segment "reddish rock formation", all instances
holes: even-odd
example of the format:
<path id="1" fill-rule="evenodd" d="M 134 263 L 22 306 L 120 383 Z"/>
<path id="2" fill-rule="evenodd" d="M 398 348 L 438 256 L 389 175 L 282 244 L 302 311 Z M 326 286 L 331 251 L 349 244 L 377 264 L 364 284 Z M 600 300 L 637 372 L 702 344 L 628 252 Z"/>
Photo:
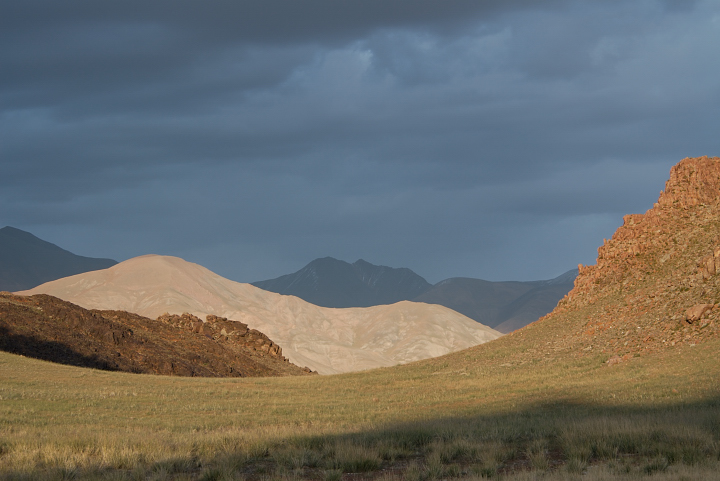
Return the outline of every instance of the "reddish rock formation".
<path id="1" fill-rule="evenodd" d="M 656 260 L 663 264 L 677 254 L 678 233 L 705 219 L 717 219 L 720 196 L 720 158 L 686 158 L 671 169 L 670 177 L 655 206 L 644 214 L 631 214 L 623 217 L 623 225 L 598 250 L 598 257 L 596 266 L 579 266 L 580 272 L 575 282 L 575 289 L 569 293 L 570 298 L 591 290 L 593 285 L 641 278 L 650 267 L 646 254 L 656 254 L 662 251 L 662 256 Z M 716 274 L 715 259 L 720 256 L 720 243 L 710 246 L 707 253 L 696 262 L 700 274 L 707 278 Z M 705 241 L 717 242 L 714 238 Z"/>
<path id="2" fill-rule="evenodd" d="M 542 344 L 542 349 L 548 353 L 569 350 L 579 356 L 606 355 L 610 364 L 622 362 L 644 353 L 679 346 L 694 346 L 706 339 L 720 335 L 720 309 L 712 309 L 720 300 L 720 158 L 702 157 L 685 159 L 672 168 L 669 179 L 655 206 L 645 213 L 624 216 L 622 226 L 598 248 L 597 265 L 581 266 L 573 288 L 552 313 L 521 331 L 522 335 L 539 343 L 552 332 L 552 338 Z"/>

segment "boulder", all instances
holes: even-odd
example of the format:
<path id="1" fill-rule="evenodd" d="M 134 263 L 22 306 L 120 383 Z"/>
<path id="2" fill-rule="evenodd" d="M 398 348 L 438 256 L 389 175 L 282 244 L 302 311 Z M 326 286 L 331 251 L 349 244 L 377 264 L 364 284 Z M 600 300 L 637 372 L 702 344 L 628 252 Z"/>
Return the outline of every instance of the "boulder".
<path id="1" fill-rule="evenodd" d="M 698 304 L 686 310 L 683 320 L 689 324 L 691 324 L 703 318 L 706 314 L 712 310 L 716 306 L 713 304 Z"/>
<path id="2" fill-rule="evenodd" d="M 228 319 L 224 317 L 221 317 L 213 315 L 207 315 L 205 320 L 209 323 L 214 323 L 219 322 L 228 321 Z"/>
<path id="3" fill-rule="evenodd" d="M 698 264 L 703 278 L 707 279 L 711 277 L 716 274 L 716 260 L 714 254 L 710 254 L 701 259 Z"/>

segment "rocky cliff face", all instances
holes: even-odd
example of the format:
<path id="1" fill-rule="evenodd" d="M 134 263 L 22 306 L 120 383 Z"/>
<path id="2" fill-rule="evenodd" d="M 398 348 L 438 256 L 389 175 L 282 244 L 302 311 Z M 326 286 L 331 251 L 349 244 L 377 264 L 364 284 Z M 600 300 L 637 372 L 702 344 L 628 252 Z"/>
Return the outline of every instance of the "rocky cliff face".
<path id="1" fill-rule="evenodd" d="M 688 259 L 680 254 L 692 247 L 689 242 L 691 238 L 704 243 L 716 243 L 717 239 L 699 238 L 710 233 L 713 221 L 717 220 L 720 197 L 720 158 L 701 157 L 685 159 L 671 169 L 670 177 L 655 206 L 644 214 L 625 215 L 623 224 L 615 233 L 611 239 L 598 249 L 598 260 L 595 266 L 580 266 L 580 274 L 577 278 L 573 295 L 592 290 L 591 284 L 605 284 L 620 280 L 627 283 L 641 278 L 644 271 L 656 266 L 656 262 L 663 264 L 672 258 Z M 709 262 L 710 254 L 714 254 L 714 248 L 708 248 L 705 270 L 714 269 Z"/>
<path id="2" fill-rule="evenodd" d="M 560 302 L 555 311 L 538 322 L 553 322 L 563 318 L 568 326 L 579 325 L 579 329 L 562 341 L 565 346 L 580 353 L 603 353 L 609 355 L 610 362 L 618 362 L 648 351 L 680 345 L 694 346 L 709 337 L 717 336 L 720 329 L 720 274 L 720 157 L 685 158 L 672 168 L 669 179 L 656 204 L 644 214 L 626 215 L 622 226 L 599 248 L 597 265 L 581 266 L 572 291 Z"/>

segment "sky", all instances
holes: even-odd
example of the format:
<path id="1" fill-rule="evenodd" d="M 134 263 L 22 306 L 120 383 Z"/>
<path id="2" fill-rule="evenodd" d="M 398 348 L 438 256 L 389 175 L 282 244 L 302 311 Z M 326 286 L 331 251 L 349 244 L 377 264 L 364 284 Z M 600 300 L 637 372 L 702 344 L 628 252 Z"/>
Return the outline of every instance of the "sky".
<path id="1" fill-rule="evenodd" d="M 0 8 L 0 227 L 10 224 L 80 255 L 122 260 L 149 253 L 179 256 L 235 281 L 252 282 L 294 272 L 315 258 L 325 257 L 410 268 L 433 283 L 449 277 L 473 277 L 491 280 L 547 280 L 581 264 L 595 264 L 597 249 L 622 223 L 622 215 L 651 209 L 674 164 L 686 157 L 720 154 L 720 3 L 716 0 L 565 0 L 219 0 L 215 2 L 176 0 L 73 1 L 8 0 Z"/>

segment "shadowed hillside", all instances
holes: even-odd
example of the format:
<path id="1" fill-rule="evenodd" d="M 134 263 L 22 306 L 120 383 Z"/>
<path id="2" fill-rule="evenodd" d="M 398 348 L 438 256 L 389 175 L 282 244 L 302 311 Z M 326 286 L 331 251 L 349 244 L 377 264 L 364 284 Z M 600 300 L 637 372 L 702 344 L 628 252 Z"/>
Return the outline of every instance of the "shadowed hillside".
<path id="1" fill-rule="evenodd" d="M 118 263 L 111 259 L 82 257 L 65 250 L 51 243 L 44 241 L 29 233 L 12 227 L 8 226 L 0 229 L 0 291 L 16 291 L 29 289 L 46 282 L 85 272 L 108 268 Z"/>
<path id="2" fill-rule="evenodd" d="M 0 350 L 59 363 L 106 370 L 186 376 L 225 377 L 300 375 L 310 373 L 290 363 L 282 355 L 282 350 L 263 334 L 241 323 L 211 316 L 205 322 L 191 315 L 165 315 L 153 320 L 123 311 L 90 311 L 48 295 L 16 296 L 9 293 L 0 293 Z"/>

